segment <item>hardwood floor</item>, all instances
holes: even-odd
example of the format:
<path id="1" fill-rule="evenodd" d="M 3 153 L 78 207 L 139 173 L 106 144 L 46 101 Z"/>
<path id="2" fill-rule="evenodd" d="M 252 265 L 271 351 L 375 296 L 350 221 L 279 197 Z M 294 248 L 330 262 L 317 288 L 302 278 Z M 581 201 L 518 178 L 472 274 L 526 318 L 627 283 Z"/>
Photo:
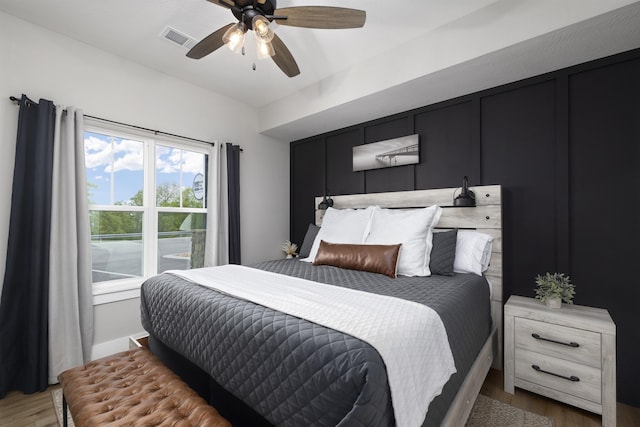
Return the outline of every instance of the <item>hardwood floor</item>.
<path id="1" fill-rule="evenodd" d="M 51 391 L 60 387 L 59 385 L 49 386 L 46 391 L 29 395 L 14 391 L 7 394 L 4 399 L 0 399 L 0 427 L 58 427 L 58 423 L 55 412 L 51 395 Z"/>
<path id="2" fill-rule="evenodd" d="M 481 394 L 526 410 L 553 418 L 555 427 L 589 427 L 602 425 L 600 416 L 518 389 L 514 395 L 507 394 L 502 389 L 503 381 L 502 371 L 491 370 L 483 385 Z M 26 395 L 16 392 L 9 393 L 4 399 L 0 400 L 0 427 L 57 427 L 57 421 L 51 398 L 51 391 L 60 386 L 50 386 L 45 392 Z M 617 427 L 640 427 L 640 408 L 618 403 L 617 408 Z"/>

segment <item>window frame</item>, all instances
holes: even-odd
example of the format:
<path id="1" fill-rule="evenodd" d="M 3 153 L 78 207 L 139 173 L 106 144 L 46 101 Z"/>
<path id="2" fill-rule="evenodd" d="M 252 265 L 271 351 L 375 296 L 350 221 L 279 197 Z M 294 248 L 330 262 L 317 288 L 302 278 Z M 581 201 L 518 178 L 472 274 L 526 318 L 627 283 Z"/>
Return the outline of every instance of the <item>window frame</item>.
<path id="1" fill-rule="evenodd" d="M 208 213 L 208 206 L 205 199 L 203 208 L 165 207 L 156 207 L 156 149 L 157 145 L 210 155 L 210 148 L 202 143 L 198 143 L 162 134 L 158 134 L 121 125 L 113 124 L 86 118 L 83 132 L 90 132 L 143 142 L 143 206 L 97 205 L 89 205 L 87 215 L 92 211 L 109 211 L 142 212 L 143 218 L 142 232 L 143 254 L 142 277 L 128 278 L 92 283 L 94 305 L 98 305 L 123 300 L 136 298 L 140 296 L 140 287 L 145 280 L 157 274 L 158 238 L 158 213 Z M 207 182 L 204 191 L 208 192 Z M 216 140 L 211 144 L 217 144 Z"/>

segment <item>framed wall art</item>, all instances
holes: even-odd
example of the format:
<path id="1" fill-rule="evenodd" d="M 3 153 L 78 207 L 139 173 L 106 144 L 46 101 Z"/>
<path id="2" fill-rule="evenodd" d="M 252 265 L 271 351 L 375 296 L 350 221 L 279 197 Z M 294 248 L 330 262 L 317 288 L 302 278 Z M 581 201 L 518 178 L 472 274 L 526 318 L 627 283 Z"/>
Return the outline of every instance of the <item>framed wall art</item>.
<path id="1" fill-rule="evenodd" d="M 418 134 L 412 135 L 353 147 L 353 172 L 359 171 L 399 166 L 419 163 L 419 153 L 420 147 Z"/>

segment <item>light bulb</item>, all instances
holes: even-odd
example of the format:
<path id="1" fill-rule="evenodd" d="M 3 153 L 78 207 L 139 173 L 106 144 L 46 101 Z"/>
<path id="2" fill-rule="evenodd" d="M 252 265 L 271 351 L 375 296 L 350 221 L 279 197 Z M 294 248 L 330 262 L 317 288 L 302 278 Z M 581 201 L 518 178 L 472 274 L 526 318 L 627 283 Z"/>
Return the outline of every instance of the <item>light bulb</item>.
<path id="1" fill-rule="evenodd" d="M 275 55 L 275 51 L 271 43 L 272 42 L 264 42 L 257 39 L 257 58 L 259 59 L 263 59 L 268 58 Z"/>
<path id="2" fill-rule="evenodd" d="M 245 35 L 247 30 L 245 24 L 241 22 L 229 28 L 224 34 L 222 39 L 229 49 L 236 53 L 241 53 L 243 45 L 244 47 Z"/>
<path id="3" fill-rule="evenodd" d="M 268 33 L 268 25 L 266 24 L 261 20 L 257 20 L 256 25 L 254 29 L 259 36 L 263 37 L 267 35 Z"/>
<path id="4" fill-rule="evenodd" d="M 257 39 L 263 42 L 269 42 L 273 39 L 274 35 L 273 31 L 270 27 L 269 22 L 264 16 L 260 15 L 256 15 L 252 20 L 252 28 L 254 32 Z"/>

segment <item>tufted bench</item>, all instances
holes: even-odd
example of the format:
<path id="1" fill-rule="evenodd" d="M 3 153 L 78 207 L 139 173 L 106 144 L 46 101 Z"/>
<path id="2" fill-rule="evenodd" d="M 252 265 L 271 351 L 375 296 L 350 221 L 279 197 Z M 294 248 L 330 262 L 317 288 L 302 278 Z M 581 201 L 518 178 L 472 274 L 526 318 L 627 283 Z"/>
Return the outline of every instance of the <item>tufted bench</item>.
<path id="1" fill-rule="evenodd" d="M 231 427 L 230 423 L 150 352 L 144 348 L 138 348 L 109 356 L 63 372 L 58 376 L 63 392 L 63 412 L 64 426 L 67 427 L 67 405 L 77 427 L 102 426 L 106 425 L 119 426 L 181 426 Z"/>

